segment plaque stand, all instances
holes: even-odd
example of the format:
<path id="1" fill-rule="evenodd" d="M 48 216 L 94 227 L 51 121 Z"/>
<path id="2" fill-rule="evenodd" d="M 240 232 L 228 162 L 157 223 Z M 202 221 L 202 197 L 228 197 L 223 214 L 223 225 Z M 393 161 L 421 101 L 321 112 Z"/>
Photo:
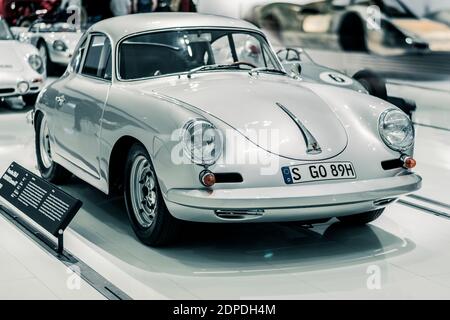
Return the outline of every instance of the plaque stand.
<path id="1" fill-rule="evenodd" d="M 58 236 L 57 238 L 58 242 L 57 246 L 56 251 L 59 256 L 63 255 L 64 251 L 64 232 L 61 228 L 58 232 Z"/>

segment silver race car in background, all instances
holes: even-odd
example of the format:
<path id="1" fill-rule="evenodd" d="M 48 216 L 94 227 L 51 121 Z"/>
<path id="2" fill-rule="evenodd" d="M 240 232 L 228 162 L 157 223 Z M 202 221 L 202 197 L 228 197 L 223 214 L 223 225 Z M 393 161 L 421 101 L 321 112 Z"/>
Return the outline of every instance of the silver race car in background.
<path id="1" fill-rule="evenodd" d="M 254 7 L 253 12 L 245 18 L 262 28 L 277 33 L 283 43 L 289 46 L 298 46 L 310 48 L 364 52 L 375 53 L 381 55 L 396 55 L 412 53 L 443 52 L 450 52 L 450 27 L 442 23 L 419 17 L 401 0 L 313 0 L 308 4 L 300 0 L 286 0 L 282 1 L 273 1 L 269 4 Z"/>
<path id="2" fill-rule="evenodd" d="M 23 101 L 28 105 L 33 105 L 39 92 L 40 92 L 46 80 L 45 71 L 45 66 L 36 48 L 29 44 L 18 42 L 14 37 L 5 21 L 0 17 L 0 99 L 16 97 L 22 97 Z"/>
<path id="3" fill-rule="evenodd" d="M 67 66 L 73 54 L 74 49 L 82 35 L 82 31 L 77 29 L 75 25 L 63 22 L 51 23 L 40 21 L 36 21 L 25 31 L 20 32 L 17 37 L 20 41 L 32 44 L 38 49 L 41 57 L 46 62 L 47 72 L 52 73 L 55 66 Z"/>
<path id="4" fill-rule="evenodd" d="M 130 222 L 139 239 L 150 246 L 166 244 L 180 233 L 181 220 L 218 223 L 285 221 L 321 221 L 336 217 L 348 224 L 365 224 L 377 219 L 386 207 L 401 196 L 419 190 L 422 179 L 413 172 L 414 127 L 408 116 L 392 104 L 372 96 L 332 85 L 296 80 L 286 73 L 262 32 L 247 22 L 216 16 L 193 14 L 161 14 L 153 13 L 113 18 L 97 23 L 82 37 L 66 73 L 47 87 L 39 97 L 34 114 L 37 162 L 42 177 L 53 183 L 64 183 L 74 174 L 107 194 L 123 193 Z"/>
<path id="5" fill-rule="evenodd" d="M 413 113 L 416 109 L 416 105 L 414 101 L 388 95 L 386 82 L 384 78 L 378 75 L 374 72 L 368 69 L 359 71 L 352 78 L 338 71 L 315 63 L 312 58 L 308 55 L 306 51 L 300 48 L 287 48 L 278 50 L 277 55 L 285 68 L 292 76 L 300 80 L 327 84 L 353 90 L 359 92 L 366 93 L 390 102 L 398 107 L 412 118 Z"/>

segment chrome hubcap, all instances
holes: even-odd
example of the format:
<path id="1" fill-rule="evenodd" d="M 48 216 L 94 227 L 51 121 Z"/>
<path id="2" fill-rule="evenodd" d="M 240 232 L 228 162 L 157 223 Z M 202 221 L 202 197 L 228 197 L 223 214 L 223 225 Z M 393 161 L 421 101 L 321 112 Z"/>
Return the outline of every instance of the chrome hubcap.
<path id="1" fill-rule="evenodd" d="M 51 167 L 53 163 L 51 155 L 51 151 L 49 133 L 47 122 L 45 118 L 43 118 L 41 123 L 39 137 L 40 152 L 41 158 L 42 163 L 46 169 L 52 168 Z"/>
<path id="2" fill-rule="evenodd" d="M 135 160 L 132 167 L 130 181 L 131 200 L 134 214 L 138 222 L 143 228 L 147 228 L 152 225 L 156 215 L 158 202 L 155 175 L 149 161 L 143 156 L 138 156 Z"/>

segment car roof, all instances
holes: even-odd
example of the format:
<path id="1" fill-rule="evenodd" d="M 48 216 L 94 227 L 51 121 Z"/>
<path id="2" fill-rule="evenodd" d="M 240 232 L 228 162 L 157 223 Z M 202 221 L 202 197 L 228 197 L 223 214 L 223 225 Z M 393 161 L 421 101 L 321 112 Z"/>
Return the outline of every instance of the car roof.
<path id="1" fill-rule="evenodd" d="M 113 40 L 117 41 L 128 35 L 142 32 L 166 29 L 187 28 L 195 27 L 210 28 L 235 28 L 260 30 L 252 24 L 248 22 L 241 20 L 214 15 L 193 13 L 144 13 L 138 14 L 128 15 L 106 19 L 95 24 L 90 28 L 89 32 L 103 32 L 110 36 Z"/>

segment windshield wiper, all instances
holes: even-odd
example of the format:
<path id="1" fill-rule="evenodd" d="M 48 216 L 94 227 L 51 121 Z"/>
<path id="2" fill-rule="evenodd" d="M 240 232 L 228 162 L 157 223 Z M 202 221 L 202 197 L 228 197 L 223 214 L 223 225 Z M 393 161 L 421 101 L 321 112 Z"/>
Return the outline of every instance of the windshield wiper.
<path id="1" fill-rule="evenodd" d="M 284 75 L 288 74 L 286 72 L 281 70 L 269 68 L 267 67 L 257 67 L 259 68 L 254 68 L 249 71 L 249 74 L 252 75 L 256 72 L 258 74 L 260 72 L 267 72 L 280 74 Z"/>
<path id="2" fill-rule="evenodd" d="M 206 65 L 200 66 L 190 70 L 187 74 L 187 77 L 190 78 L 194 74 L 201 71 L 211 70 L 218 69 L 234 69 L 238 67 L 234 65 L 214 64 L 212 65 Z"/>

